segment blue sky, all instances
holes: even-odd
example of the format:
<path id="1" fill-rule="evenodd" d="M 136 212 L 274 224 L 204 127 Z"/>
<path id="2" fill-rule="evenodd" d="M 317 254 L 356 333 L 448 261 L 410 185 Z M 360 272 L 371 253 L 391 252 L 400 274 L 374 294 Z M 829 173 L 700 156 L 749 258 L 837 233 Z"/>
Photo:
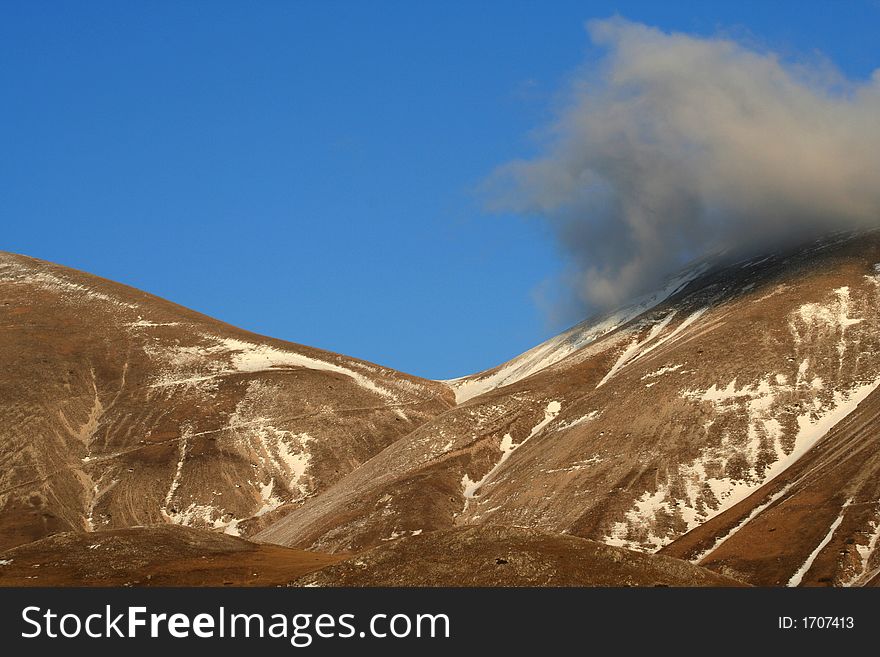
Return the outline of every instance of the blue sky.
<path id="1" fill-rule="evenodd" d="M 880 24 L 880 3 L 855 2 L 373 2 L 172 2 L 138 3 L 4 2 L 0 7 L 0 212 L 3 249 L 55 261 L 138 287 L 253 331 L 352 355 L 432 378 L 453 377 L 492 366 L 536 344 L 563 327 L 551 325 L 534 297 L 560 272 L 563 264 L 551 234 L 540 219 L 488 214 L 475 191 L 497 165 L 535 152 L 534 131 L 553 117 L 559 93 L 574 70 L 598 54 L 587 41 L 583 22 L 616 14 L 660 28 L 702 35 L 729 34 L 787 55 L 823 53 L 851 78 L 866 78 L 880 63 L 876 38 Z"/>

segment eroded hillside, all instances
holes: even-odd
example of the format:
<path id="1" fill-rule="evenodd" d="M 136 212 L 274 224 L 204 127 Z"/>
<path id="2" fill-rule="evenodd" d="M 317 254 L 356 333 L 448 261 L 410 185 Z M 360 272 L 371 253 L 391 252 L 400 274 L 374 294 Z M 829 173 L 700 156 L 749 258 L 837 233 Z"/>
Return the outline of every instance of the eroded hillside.
<path id="1" fill-rule="evenodd" d="M 445 386 L 340 355 L 251 334 L 128 287 L 24 256 L 0 255 L 0 358 L 3 374 L 0 387 L 0 547 L 11 547 L 60 531 L 87 531 L 168 522 L 247 535 L 272 515 L 317 494 L 411 430 L 454 404 L 452 394 Z"/>

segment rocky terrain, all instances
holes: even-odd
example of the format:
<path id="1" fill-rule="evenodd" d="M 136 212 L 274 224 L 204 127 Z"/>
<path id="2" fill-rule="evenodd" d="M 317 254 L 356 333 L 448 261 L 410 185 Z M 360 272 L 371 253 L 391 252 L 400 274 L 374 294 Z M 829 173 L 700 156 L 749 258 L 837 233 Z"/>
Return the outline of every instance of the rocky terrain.
<path id="1" fill-rule="evenodd" d="M 621 311 L 588 321 L 488 372 L 445 382 L 426 381 L 342 356 L 255 336 L 129 288 L 20 256 L 3 255 L 0 265 L 3 322 L 0 445 L 0 546 L 11 547 L 63 531 L 88 532 L 162 522 L 238 534 L 260 543 L 349 558 L 297 581 L 314 584 L 462 584 L 466 585 L 667 584 L 865 585 L 880 577 L 880 481 L 877 457 L 880 361 L 880 232 L 833 237 L 740 261 L 730 255 L 696 263 Z"/>
<path id="2" fill-rule="evenodd" d="M 329 488 L 257 535 L 257 539 L 325 551 L 359 551 L 412 533 L 472 525 L 508 525 L 577 536 L 649 553 L 665 551 L 757 584 L 842 584 L 866 581 L 876 574 L 880 500 L 869 454 L 876 451 L 869 397 L 880 380 L 878 353 L 880 294 L 880 239 L 875 234 L 830 238 L 787 252 L 685 272 L 688 283 L 638 315 L 596 330 L 589 324 L 494 371 L 453 382 L 462 403 L 400 439 Z M 782 503 L 801 508 L 801 522 L 779 509 L 791 521 L 773 524 L 772 543 L 785 552 L 785 559 L 766 549 L 759 528 Z M 549 363 L 495 388 L 485 381 L 536 357 Z M 734 526 L 743 546 L 734 559 L 735 536 L 721 544 Z M 472 397 L 460 393 L 476 383 L 486 390 Z M 549 354 L 562 343 L 561 359 Z"/>
<path id="3" fill-rule="evenodd" d="M 247 535 L 279 509 L 291 508 L 321 491 L 401 437 L 453 405 L 453 395 L 444 384 L 422 380 L 358 360 L 251 334 L 142 292 L 83 273 L 22 256 L 3 254 L 0 258 L 0 456 L 0 550 L 64 531 L 92 531 L 166 522 Z"/>

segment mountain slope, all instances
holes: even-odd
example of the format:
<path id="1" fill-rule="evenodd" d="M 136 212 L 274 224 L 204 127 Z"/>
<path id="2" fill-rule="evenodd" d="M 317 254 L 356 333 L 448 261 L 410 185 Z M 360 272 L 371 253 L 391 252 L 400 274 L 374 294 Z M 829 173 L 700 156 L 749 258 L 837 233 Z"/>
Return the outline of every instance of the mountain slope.
<path id="1" fill-rule="evenodd" d="M 871 394 L 880 381 L 880 236 L 871 233 L 826 239 L 792 251 L 735 263 L 703 272 L 669 298 L 546 367 L 508 385 L 479 394 L 421 426 L 256 536 L 262 540 L 332 551 L 362 550 L 402 536 L 465 525 L 513 525 L 579 536 L 652 553 L 725 513 L 773 480 L 784 487 L 798 471 L 792 467 Z M 867 464 L 859 476 L 866 482 L 860 493 L 830 495 L 827 509 L 809 533 L 789 528 L 776 539 L 791 544 L 791 570 L 776 579 L 788 581 L 816 548 L 815 533 L 826 534 L 844 505 L 862 504 L 865 513 L 848 512 L 828 545 L 850 541 L 872 566 L 877 505 L 870 501 L 872 476 Z M 876 441 L 867 430 L 863 450 L 876 450 Z M 838 463 L 829 462 L 829 482 L 841 473 Z M 853 562 L 852 554 L 835 556 L 836 562 Z"/>
<path id="2" fill-rule="evenodd" d="M 840 421 L 811 449 L 783 473 L 731 509 L 688 533 L 663 549 L 662 553 L 686 559 L 759 585 L 862 585 L 880 574 L 880 551 L 876 550 L 880 536 L 880 453 L 877 436 L 880 425 L 880 390 L 875 389 L 850 413 Z"/>
<path id="3" fill-rule="evenodd" d="M 0 254 L 0 423 L 0 550 L 62 531 L 86 531 L 166 522 L 219 529 L 248 535 L 269 518 L 319 492 L 428 419 L 452 406 L 453 396 L 448 387 L 340 355 L 251 334 L 137 290 L 76 271 L 23 256 Z"/>

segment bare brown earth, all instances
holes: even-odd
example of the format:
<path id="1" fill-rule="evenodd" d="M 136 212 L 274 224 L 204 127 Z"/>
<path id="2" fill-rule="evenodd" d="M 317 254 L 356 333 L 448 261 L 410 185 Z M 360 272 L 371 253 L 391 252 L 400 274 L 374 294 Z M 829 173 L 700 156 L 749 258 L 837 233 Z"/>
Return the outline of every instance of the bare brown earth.
<path id="1" fill-rule="evenodd" d="M 295 508 L 416 427 L 453 405 L 452 394 L 445 385 L 412 377 L 362 361 L 249 333 L 137 290 L 90 275 L 23 256 L 0 253 L 0 451 L 0 550 L 60 532 L 98 530 L 166 522 L 219 529 L 246 535 L 260 528 L 276 508 Z"/>
<path id="2" fill-rule="evenodd" d="M 272 586 L 285 585 L 305 574 L 339 561 L 345 555 L 328 555 L 270 545 L 258 545 L 245 540 L 211 531 L 168 525 L 101 531 L 90 533 L 61 533 L 8 551 L 0 556 L 0 586 Z"/>
<path id="3" fill-rule="evenodd" d="M 740 582 L 680 560 L 640 553 L 570 536 L 553 535 L 538 531 L 489 525 L 459 528 L 405 537 L 300 578 L 295 584 L 314 586 L 469 586 L 477 587 L 580 586 L 711 586 L 715 587 L 742 586 Z"/>

